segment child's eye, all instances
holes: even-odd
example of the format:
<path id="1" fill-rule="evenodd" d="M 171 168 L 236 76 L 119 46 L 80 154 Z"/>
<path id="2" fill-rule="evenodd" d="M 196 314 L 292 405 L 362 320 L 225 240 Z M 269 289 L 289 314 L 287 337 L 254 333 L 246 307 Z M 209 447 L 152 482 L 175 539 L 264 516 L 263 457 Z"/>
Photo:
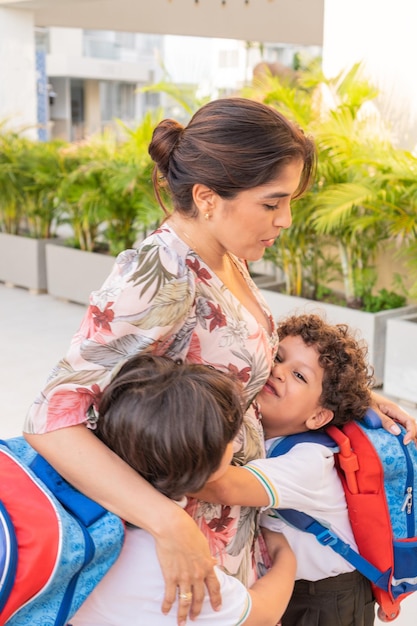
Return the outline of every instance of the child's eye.
<path id="1" fill-rule="evenodd" d="M 295 377 L 299 379 L 300 380 L 305 383 L 307 382 L 305 378 L 302 374 L 298 372 L 294 372 Z"/>
<path id="2" fill-rule="evenodd" d="M 277 203 L 273 205 L 264 204 L 264 206 L 267 210 L 272 211 L 277 209 L 279 205 L 279 203 Z"/>
<path id="3" fill-rule="evenodd" d="M 274 361 L 276 363 L 281 363 L 282 361 L 282 359 L 279 353 L 275 356 Z"/>

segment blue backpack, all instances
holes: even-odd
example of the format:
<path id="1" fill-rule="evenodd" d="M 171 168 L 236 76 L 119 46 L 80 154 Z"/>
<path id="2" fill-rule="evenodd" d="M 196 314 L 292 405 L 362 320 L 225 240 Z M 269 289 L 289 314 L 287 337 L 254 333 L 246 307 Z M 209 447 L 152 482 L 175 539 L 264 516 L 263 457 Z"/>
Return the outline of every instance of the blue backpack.
<path id="1" fill-rule="evenodd" d="M 294 445 L 303 442 L 314 442 L 329 446 L 335 451 L 335 464 L 345 492 L 349 516 L 359 554 L 347 544 L 328 527 L 306 514 L 289 509 L 276 509 L 275 513 L 291 526 L 315 535 L 319 542 L 340 554 L 360 572 L 371 581 L 374 597 L 379 606 L 378 615 L 382 621 L 392 621 L 399 615 L 401 601 L 417 589 L 417 515 L 414 498 L 417 487 L 417 450 L 414 444 L 403 445 L 404 429 L 397 437 L 383 429 L 378 415 L 369 408 L 364 420 L 351 422 L 340 428 L 329 426 L 325 432 L 310 431 L 285 437 L 277 441 L 268 452 L 268 458 L 287 453 Z"/>
<path id="2" fill-rule="evenodd" d="M 124 524 L 120 519 L 74 489 L 21 437 L 0 442 L 0 626 L 64 626 L 112 565 L 120 553 L 124 536 Z"/>

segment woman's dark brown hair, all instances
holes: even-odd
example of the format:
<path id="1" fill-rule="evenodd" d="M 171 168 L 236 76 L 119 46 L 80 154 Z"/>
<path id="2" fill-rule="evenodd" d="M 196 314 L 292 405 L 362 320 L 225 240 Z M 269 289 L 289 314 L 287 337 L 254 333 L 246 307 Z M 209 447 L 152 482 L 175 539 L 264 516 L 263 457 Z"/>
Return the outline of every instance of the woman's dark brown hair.
<path id="1" fill-rule="evenodd" d="M 299 336 L 307 346 L 313 346 L 318 353 L 319 363 L 323 369 L 323 380 L 320 404 L 334 412 L 333 425 L 340 426 L 350 421 L 363 418 L 367 409 L 371 403 L 371 390 L 374 381 L 372 371 L 367 360 L 368 349 L 366 343 L 355 339 L 348 326 L 344 324 L 331 325 L 318 315 L 314 314 L 302 314 L 288 317 L 278 324 L 278 333 L 280 341 L 289 336 Z"/>
<path id="2" fill-rule="evenodd" d="M 96 434 L 109 447 L 160 491 L 169 497 L 179 500 L 185 493 L 199 491 L 212 473 L 218 469 L 228 443 L 236 436 L 242 421 L 241 388 L 230 376 L 204 365 L 177 363 L 166 357 L 141 354 L 134 356 L 124 364 L 104 391 L 100 403 Z"/>
<path id="3" fill-rule="evenodd" d="M 204 184 L 225 199 L 231 199 L 241 191 L 265 184 L 277 176 L 283 167 L 294 160 L 301 160 L 304 164 L 299 188 L 294 197 L 300 196 L 308 187 L 314 174 L 316 155 L 314 143 L 302 130 L 272 107 L 249 99 L 235 97 L 219 99 L 208 103 L 196 112 L 186 127 L 171 119 L 162 120 L 155 129 L 149 148 L 149 153 L 155 163 L 154 178 L 155 193 L 163 209 L 167 213 L 160 193 L 157 172 L 161 174 L 171 196 L 175 209 L 189 215 L 195 215 L 192 199 L 192 188 L 197 183 Z"/>

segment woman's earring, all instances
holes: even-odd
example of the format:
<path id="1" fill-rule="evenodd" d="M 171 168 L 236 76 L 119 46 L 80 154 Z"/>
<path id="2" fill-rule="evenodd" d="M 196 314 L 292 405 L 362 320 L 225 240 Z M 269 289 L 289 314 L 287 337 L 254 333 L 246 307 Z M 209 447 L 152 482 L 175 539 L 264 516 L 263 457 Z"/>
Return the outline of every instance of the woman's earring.
<path id="1" fill-rule="evenodd" d="M 209 220 L 210 216 L 210 215 L 207 211 L 204 216 L 205 220 Z"/>

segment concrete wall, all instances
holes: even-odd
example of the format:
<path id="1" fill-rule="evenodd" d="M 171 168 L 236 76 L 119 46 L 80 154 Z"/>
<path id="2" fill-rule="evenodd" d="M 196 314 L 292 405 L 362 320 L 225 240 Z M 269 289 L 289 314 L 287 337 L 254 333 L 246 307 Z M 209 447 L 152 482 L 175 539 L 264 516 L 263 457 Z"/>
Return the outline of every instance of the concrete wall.
<path id="1" fill-rule="evenodd" d="M 37 138 L 37 130 L 35 126 L 37 122 L 36 82 L 34 20 L 32 13 L 0 8 L 0 123 L 7 119 L 7 125 L 16 129 L 25 129 L 25 134 L 33 138 Z"/>

